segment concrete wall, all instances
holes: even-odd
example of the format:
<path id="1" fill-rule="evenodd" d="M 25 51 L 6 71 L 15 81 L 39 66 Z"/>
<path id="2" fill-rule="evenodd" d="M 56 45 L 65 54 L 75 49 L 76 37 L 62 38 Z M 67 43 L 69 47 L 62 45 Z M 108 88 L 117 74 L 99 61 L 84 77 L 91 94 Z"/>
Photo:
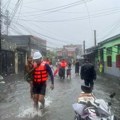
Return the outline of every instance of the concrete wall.
<path id="1" fill-rule="evenodd" d="M 120 68 L 117 68 L 116 66 L 116 62 L 114 62 L 112 63 L 112 67 L 107 67 L 107 63 L 105 62 L 104 66 L 105 64 L 104 69 L 104 73 L 106 73 L 120 78 Z"/>

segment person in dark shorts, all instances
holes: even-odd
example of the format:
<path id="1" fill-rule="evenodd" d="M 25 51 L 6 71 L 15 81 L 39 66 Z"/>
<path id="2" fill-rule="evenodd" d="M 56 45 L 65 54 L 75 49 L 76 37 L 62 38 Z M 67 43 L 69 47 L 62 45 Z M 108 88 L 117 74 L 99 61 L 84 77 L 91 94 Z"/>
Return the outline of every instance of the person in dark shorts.
<path id="1" fill-rule="evenodd" d="M 41 56 L 40 52 L 35 52 L 33 56 L 33 59 L 35 63 L 36 61 L 36 65 L 34 65 L 33 78 L 33 86 L 34 102 L 34 106 L 36 109 L 37 111 L 38 109 L 38 103 L 39 101 L 42 105 L 41 108 L 44 108 L 45 103 L 45 99 L 44 99 L 46 91 L 46 85 L 47 87 L 46 82 L 48 79 L 48 75 L 50 76 L 51 80 L 51 89 L 54 89 L 54 79 L 52 71 L 49 65 L 43 62 L 42 61 L 42 54 Z"/>
<path id="2" fill-rule="evenodd" d="M 46 82 L 42 82 L 41 84 L 35 84 L 34 82 L 33 93 L 38 94 L 40 94 L 45 95 L 46 91 Z"/>

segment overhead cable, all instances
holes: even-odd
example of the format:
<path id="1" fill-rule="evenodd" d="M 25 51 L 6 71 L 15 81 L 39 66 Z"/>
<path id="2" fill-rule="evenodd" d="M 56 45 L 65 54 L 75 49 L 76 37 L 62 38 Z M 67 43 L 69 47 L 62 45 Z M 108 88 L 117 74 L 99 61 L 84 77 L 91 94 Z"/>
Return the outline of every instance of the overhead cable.
<path id="1" fill-rule="evenodd" d="M 66 9 L 79 5 L 84 3 L 83 0 L 79 1 L 81 0 L 78 1 L 64 5 L 52 8 L 41 10 L 40 9 L 39 13 L 42 12 L 41 14 L 45 14 L 43 15 L 55 12 Z M 90 1 L 92 0 L 87 0 Z M 34 12 L 35 12 L 35 11 L 34 10 Z M 28 14 L 28 13 L 27 12 L 27 14 Z"/>
<path id="2" fill-rule="evenodd" d="M 54 20 L 32 20 L 34 19 L 30 20 L 20 18 L 19 20 L 22 21 L 35 22 L 44 22 L 42 23 L 46 22 L 50 23 L 57 22 L 66 22 L 77 21 L 86 19 L 90 19 L 89 18 L 88 16 L 83 16 L 85 17 L 77 17 L 68 19 Z M 120 10 L 116 12 L 114 11 L 110 13 L 106 13 L 102 14 L 102 13 L 90 15 L 91 19 L 94 18 L 95 18 L 108 15 L 115 14 L 119 13 L 120 11 Z M 16 19 L 15 17 L 14 19 Z"/>
<path id="3" fill-rule="evenodd" d="M 10 26 L 10 29 L 20 35 L 23 35 L 23 33 L 22 33 L 19 31 L 18 31 L 14 28 Z M 42 49 L 47 47 L 48 48 L 54 49 L 54 47 L 51 47 L 47 45 L 48 46 L 39 45 Z"/>
<path id="4" fill-rule="evenodd" d="M 33 28 L 26 27 L 21 24 L 19 24 L 18 22 L 16 23 L 27 31 L 30 30 L 44 37 L 50 38 L 50 39 L 64 43 L 65 43 L 67 44 L 68 43 L 57 38 L 51 37 L 47 35 L 40 33 L 32 29 Z"/>

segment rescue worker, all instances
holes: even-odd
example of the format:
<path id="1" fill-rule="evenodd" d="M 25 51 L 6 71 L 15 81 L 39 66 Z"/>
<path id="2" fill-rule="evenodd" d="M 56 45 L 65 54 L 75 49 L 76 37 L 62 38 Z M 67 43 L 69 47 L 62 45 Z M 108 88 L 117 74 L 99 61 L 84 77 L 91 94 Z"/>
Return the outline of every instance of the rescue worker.
<path id="1" fill-rule="evenodd" d="M 88 60 L 86 57 L 85 62 L 81 67 L 81 69 L 80 76 L 81 74 L 81 79 L 84 79 L 84 82 L 86 86 L 90 86 L 92 89 L 94 85 L 94 81 L 96 78 L 96 72 L 93 64 L 89 62 L 89 58 Z"/>
<path id="2" fill-rule="evenodd" d="M 60 62 L 60 66 L 59 73 L 60 79 L 65 79 L 65 69 L 67 65 L 67 61 L 66 63 L 65 59 L 62 59 Z"/>
<path id="3" fill-rule="evenodd" d="M 35 52 L 33 56 L 33 59 L 35 63 L 36 61 L 36 65 L 33 72 L 33 86 L 34 102 L 34 106 L 36 109 L 37 111 L 38 109 L 38 103 L 39 101 L 42 105 L 41 108 L 44 108 L 45 103 L 45 99 L 44 99 L 46 91 L 46 83 L 48 79 L 48 73 L 51 79 L 51 89 L 54 89 L 54 79 L 52 71 L 49 65 L 43 62 L 42 61 L 42 56 L 40 52 Z"/>

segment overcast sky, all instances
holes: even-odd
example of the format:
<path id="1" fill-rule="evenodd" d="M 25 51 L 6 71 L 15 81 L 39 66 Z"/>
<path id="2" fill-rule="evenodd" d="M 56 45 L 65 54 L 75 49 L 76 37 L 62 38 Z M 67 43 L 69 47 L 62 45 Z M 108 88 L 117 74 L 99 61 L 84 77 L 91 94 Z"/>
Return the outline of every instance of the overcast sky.
<path id="1" fill-rule="evenodd" d="M 86 48 L 88 48 L 94 46 L 94 36 L 93 31 L 96 30 L 97 36 L 97 43 L 103 40 L 112 36 L 120 33 L 120 0 L 2 0 L 2 10 L 4 15 L 7 8 L 8 9 L 10 13 L 10 17 L 13 16 L 13 18 L 9 28 L 9 34 L 13 34 L 12 35 L 16 34 L 20 35 L 25 34 L 29 34 L 34 35 L 43 39 L 47 40 L 48 44 L 47 45 L 52 48 L 61 47 L 64 45 L 71 44 L 83 44 L 84 39 L 86 43 Z M 15 5 L 18 1 L 21 4 Z M 16 12 L 12 12 L 14 9 Z"/>

